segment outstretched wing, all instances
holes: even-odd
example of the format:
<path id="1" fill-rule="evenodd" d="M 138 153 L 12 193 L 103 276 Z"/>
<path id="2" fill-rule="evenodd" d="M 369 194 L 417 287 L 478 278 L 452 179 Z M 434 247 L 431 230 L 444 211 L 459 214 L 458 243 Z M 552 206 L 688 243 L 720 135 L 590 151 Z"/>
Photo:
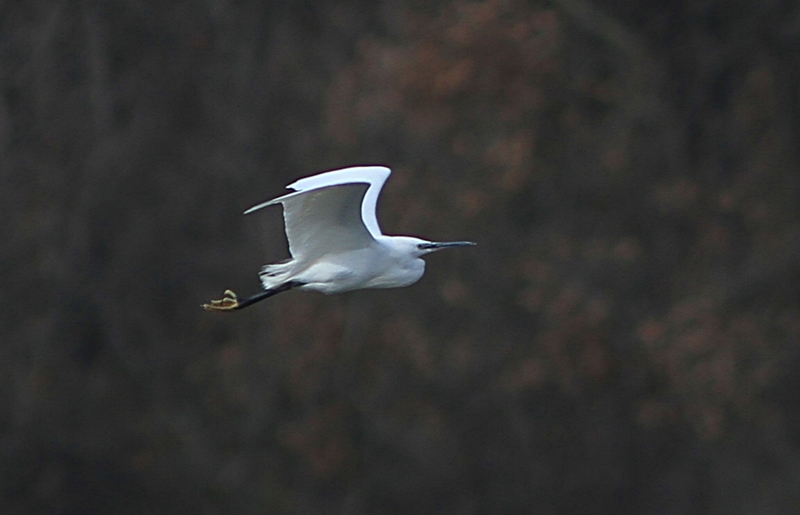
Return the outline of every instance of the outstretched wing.
<path id="1" fill-rule="evenodd" d="M 285 227 L 291 255 L 297 260 L 314 260 L 328 253 L 336 253 L 368 247 L 380 233 L 375 212 L 379 192 L 390 172 L 386 167 L 354 167 L 325 173 L 299 180 L 289 186 L 297 191 L 248 209 L 245 214 L 276 203 L 283 203 Z"/>

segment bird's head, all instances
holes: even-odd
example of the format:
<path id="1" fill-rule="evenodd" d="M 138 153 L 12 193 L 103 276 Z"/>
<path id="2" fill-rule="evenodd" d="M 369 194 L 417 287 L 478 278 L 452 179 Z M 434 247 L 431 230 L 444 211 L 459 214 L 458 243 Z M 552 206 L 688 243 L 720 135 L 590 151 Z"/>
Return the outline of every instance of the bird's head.
<path id="1" fill-rule="evenodd" d="M 473 246 L 477 244 L 469 241 L 441 242 L 433 242 L 413 237 L 399 236 L 401 237 L 393 237 L 392 240 L 396 247 L 414 256 L 418 257 L 441 249 L 455 247 Z"/>

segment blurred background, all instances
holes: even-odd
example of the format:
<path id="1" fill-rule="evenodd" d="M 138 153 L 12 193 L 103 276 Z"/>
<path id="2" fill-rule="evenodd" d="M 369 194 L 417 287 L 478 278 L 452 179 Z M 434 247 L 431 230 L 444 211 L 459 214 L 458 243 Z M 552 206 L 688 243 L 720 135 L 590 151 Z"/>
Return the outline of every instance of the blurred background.
<path id="1" fill-rule="evenodd" d="M 0 311 L 0 511 L 5 514 L 511 514 L 796 514 L 800 508 L 800 6 L 794 1 L 485 0 L 395 1 L 29 0 L 0 2 Z M 297 177 L 354 164 L 386 164 L 394 169 L 378 208 L 384 232 L 441 240 L 470 239 L 480 246 L 430 256 L 426 276 L 411 288 L 354 292 L 336 297 L 291 291 L 236 314 L 205 313 L 199 306 L 228 288 L 243 294 L 257 292 L 259 266 L 288 256 L 279 208 L 244 217 L 243 209 L 278 195 Z"/>

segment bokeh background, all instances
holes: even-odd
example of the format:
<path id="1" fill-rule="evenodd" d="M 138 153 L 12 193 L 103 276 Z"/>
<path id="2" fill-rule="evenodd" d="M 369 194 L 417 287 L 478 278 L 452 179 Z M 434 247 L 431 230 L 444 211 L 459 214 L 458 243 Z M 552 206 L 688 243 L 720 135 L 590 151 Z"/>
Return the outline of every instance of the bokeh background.
<path id="1" fill-rule="evenodd" d="M 420 1 L 28 0 L 0 2 L 0 335 L 0 512 L 7 514 L 664 514 L 800 514 L 800 4 L 794 1 L 468 0 Z M 259 266 L 287 256 L 279 208 L 243 218 L 243 209 L 274 196 L 297 177 L 353 164 L 387 164 L 394 170 L 378 206 L 384 231 L 438 240 L 472 239 L 480 246 L 430 256 L 426 277 L 407 289 L 364 291 L 334 297 L 292 291 L 235 314 L 205 313 L 199 306 L 228 287 L 243 294 L 257 291 Z"/>

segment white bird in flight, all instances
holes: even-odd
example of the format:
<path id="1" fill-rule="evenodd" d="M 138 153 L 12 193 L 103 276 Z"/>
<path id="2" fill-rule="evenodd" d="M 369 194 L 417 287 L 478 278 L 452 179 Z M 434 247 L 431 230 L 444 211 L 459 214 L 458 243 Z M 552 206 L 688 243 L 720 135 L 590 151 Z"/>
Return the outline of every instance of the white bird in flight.
<path id="1" fill-rule="evenodd" d="M 376 216 L 376 205 L 381 188 L 390 174 L 390 169 L 382 166 L 357 166 L 322 173 L 298 180 L 286 187 L 295 191 L 252 207 L 245 214 L 276 204 L 283 205 L 285 227 L 291 259 L 280 263 L 265 265 L 259 275 L 264 291 L 250 297 L 240 300 L 234 292 L 226 290 L 223 298 L 203 305 L 205 310 L 224 311 L 237 310 L 274 295 L 294 288 L 331 294 L 366 288 L 388 288 L 408 286 L 418 281 L 424 273 L 425 263 L 420 256 L 444 248 L 476 245 L 470 241 L 434 242 L 407 236 L 386 236 L 381 233 Z"/>

